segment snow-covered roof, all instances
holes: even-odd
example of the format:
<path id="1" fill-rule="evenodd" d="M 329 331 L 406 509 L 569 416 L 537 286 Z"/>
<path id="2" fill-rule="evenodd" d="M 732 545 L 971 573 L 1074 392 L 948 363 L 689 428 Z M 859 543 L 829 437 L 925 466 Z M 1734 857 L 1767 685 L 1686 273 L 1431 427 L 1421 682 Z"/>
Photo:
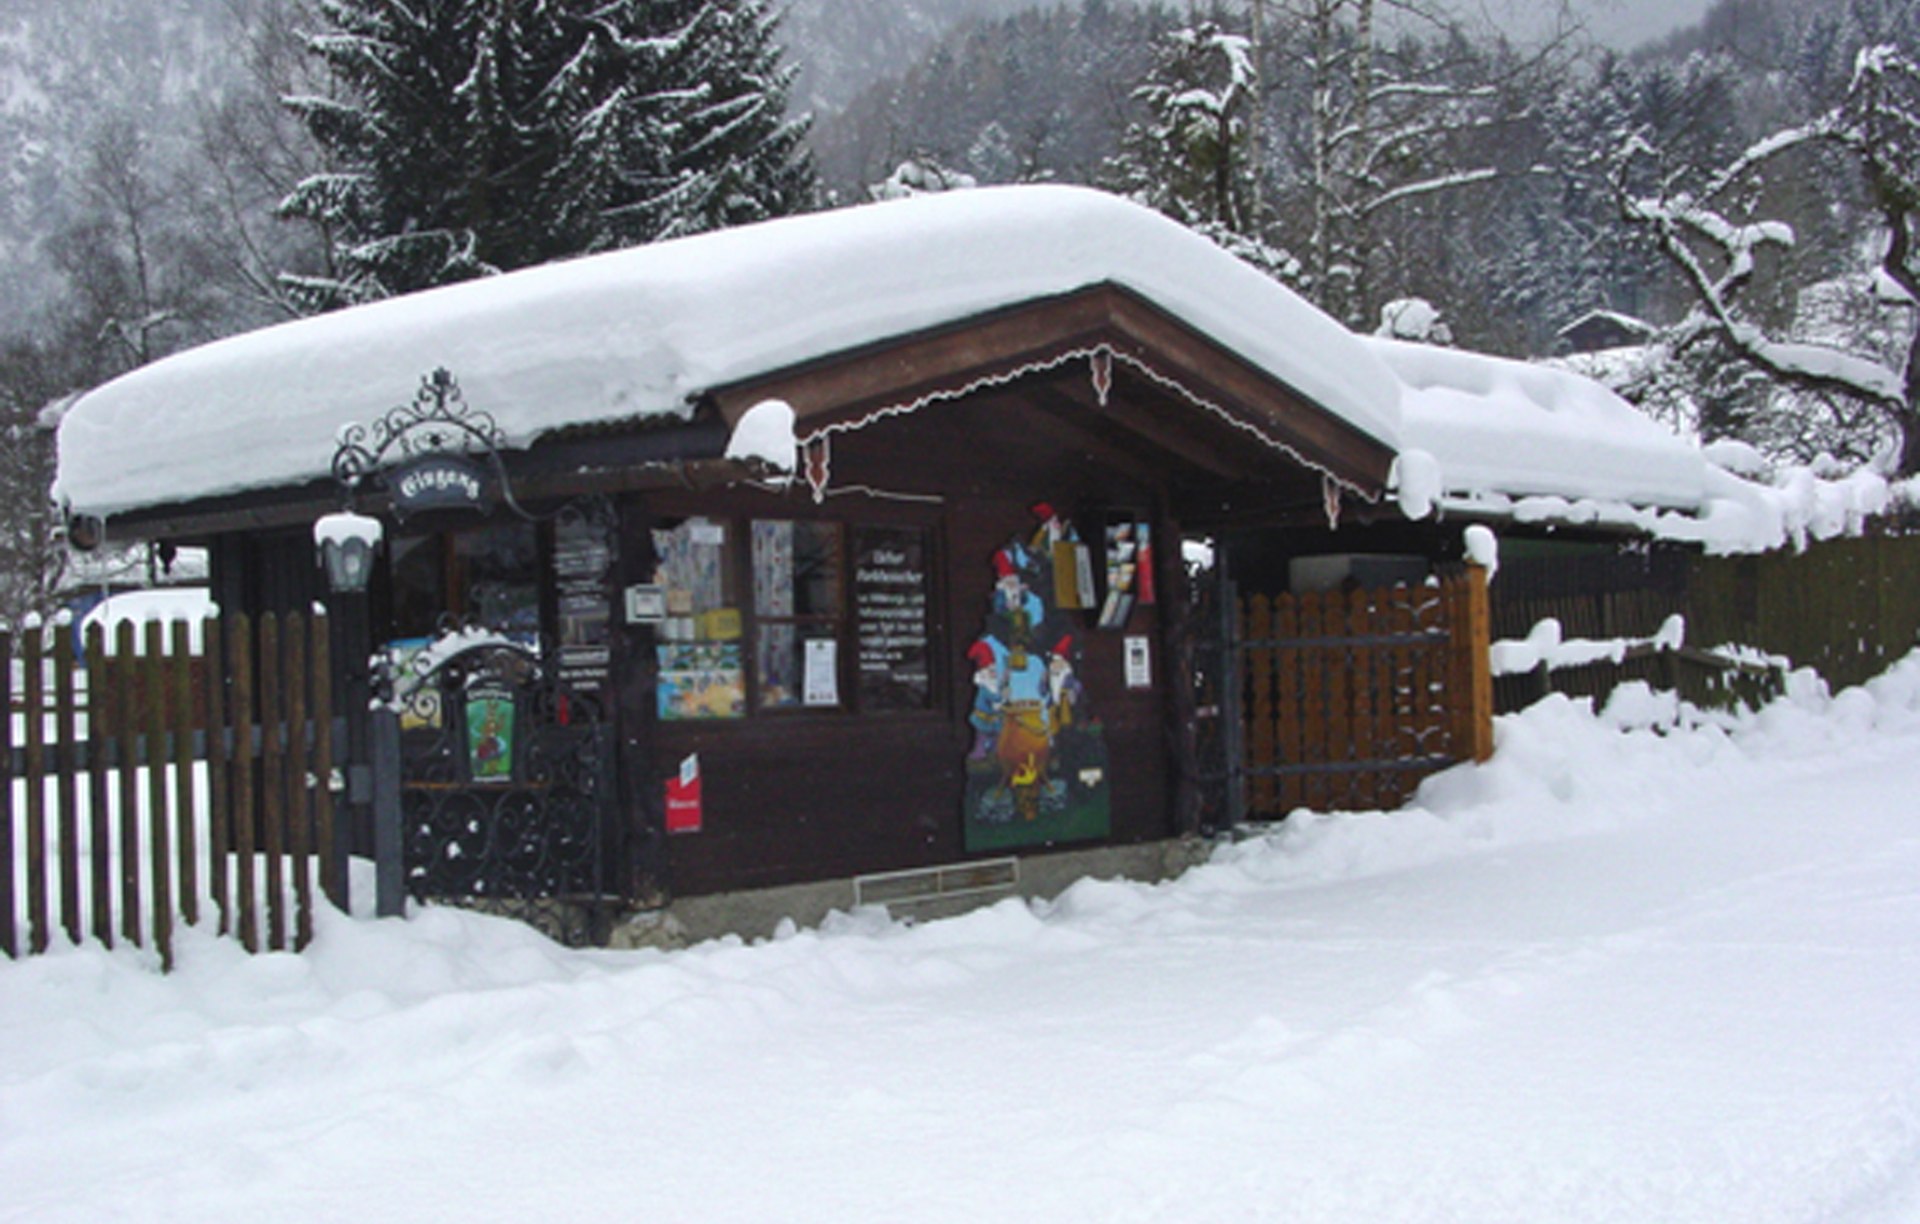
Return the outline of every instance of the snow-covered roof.
<path id="1" fill-rule="evenodd" d="M 1534 495 L 1632 506 L 1695 510 L 1707 500 L 1707 463 L 1697 446 L 1679 437 L 1596 382 L 1564 370 L 1456 350 L 1369 337 L 1362 342 L 1390 368 L 1400 384 L 1401 427 L 1397 441 L 1403 456 L 1422 451 L 1438 463 L 1436 495 L 1498 494 L 1513 498 Z"/>
<path id="2" fill-rule="evenodd" d="M 772 222 L 541 267 L 311 318 L 211 343 L 137 370 L 82 397 L 62 419 L 57 493 L 74 511 L 100 515 L 306 481 L 325 474 L 341 425 L 368 421 L 409 400 L 424 374 L 443 366 L 455 373 L 471 406 L 492 414 L 513 447 L 568 426 L 687 415 L 701 392 L 844 350 L 1107 281 L 1131 289 L 1346 422 L 1390 445 L 1399 436 L 1399 399 L 1390 373 L 1355 336 L 1293 293 L 1187 229 L 1141 206 L 1081 187 L 1025 186 L 928 195 Z"/>

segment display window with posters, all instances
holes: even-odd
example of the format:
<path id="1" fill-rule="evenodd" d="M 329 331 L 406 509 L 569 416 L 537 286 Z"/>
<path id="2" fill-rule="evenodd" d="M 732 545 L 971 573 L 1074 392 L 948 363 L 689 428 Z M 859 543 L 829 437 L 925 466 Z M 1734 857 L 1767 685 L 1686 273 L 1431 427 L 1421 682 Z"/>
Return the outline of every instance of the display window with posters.
<path id="1" fill-rule="evenodd" d="M 664 593 L 665 617 L 656 630 L 658 716 L 665 721 L 802 716 L 811 713 L 869 714 L 931 709 L 934 705 L 930 541 L 927 529 L 825 519 L 691 516 L 658 524 L 652 532 L 656 566 L 652 582 Z"/>

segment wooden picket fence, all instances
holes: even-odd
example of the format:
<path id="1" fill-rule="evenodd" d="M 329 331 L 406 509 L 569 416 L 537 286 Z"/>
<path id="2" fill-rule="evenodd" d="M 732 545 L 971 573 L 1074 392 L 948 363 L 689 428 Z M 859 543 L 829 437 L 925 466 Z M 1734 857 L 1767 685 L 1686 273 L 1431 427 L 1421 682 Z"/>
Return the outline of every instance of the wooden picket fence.
<path id="1" fill-rule="evenodd" d="M 1484 760 L 1491 752 L 1491 691 L 1485 570 L 1470 566 L 1426 585 L 1242 598 L 1236 635 L 1243 680 L 1243 791 L 1246 816 L 1276 818 L 1302 806 L 1321 811 L 1397 806 L 1427 774 L 1466 759 Z"/>
<path id="2" fill-rule="evenodd" d="M 1801 550 L 1752 555 L 1693 558 L 1688 577 L 1685 608 L 1689 641 L 1705 646 L 1734 642 L 1787 658 L 1794 667 L 1814 667 L 1835 690 L 1868 681 L 1920 645 L 1920 532 L 1910 522 L 1884 524 L 1875 534 L 1816 542 Z"/>
<path id="3" fill-rule="evenodd" d="M 1743 555 L 1699 555 L 1679 547 L 1504 560 L 1492 593 L 1494 639 L 1523 639 L 1541 618 L 1554 617 L 1566 639 L 1648 638 L 1674 613 L 1684 617 L 1687 646 L 1673 651 L 1628 650 L 1621 660 L 1603 660 L 1496 678 L 1496 705 L 1503 712 L 1519 709 L 1551 691 L 1604 702 L 1618 684 L 1636 680 L 1673 690 L 1696 705 L 1760 704 L 1780 691 L 1780 668 L 1741 662 L 1716 648 L 1738 646 L 1782 659 L 1787 667 L 1813 667 L 1836 689 L 1870 680 L 1920 643 L 1920 537 L 1911 523 L 1889 521 L 1865 536 L 1811 542 L 1804 548 Z"/>
<path id="4" fill-rule="evenodd" d="M 188 623 L 120 624 L 111 645 L 98 624 L 87 630 L 82 669 L 71 631 L 64 627 L 0 635 L 0 652 L 14 662 L 12 716 L 0 720 L 0 761 L 7 773 L 0 800 L 0 946 L 10 956 L 45 952 L 59 932 L 69 943 L 130 944 L 153 949 L 171 967 L 176 923 L 199 924 L 205 914 L 250 950 L 301 948 L 312 938 L 315 873 L 327 897 L 345 898 L 332 847 L 334 746 L 327 619 L 294 615 L 207 621 L 205 649 L 195 651 Z"/>

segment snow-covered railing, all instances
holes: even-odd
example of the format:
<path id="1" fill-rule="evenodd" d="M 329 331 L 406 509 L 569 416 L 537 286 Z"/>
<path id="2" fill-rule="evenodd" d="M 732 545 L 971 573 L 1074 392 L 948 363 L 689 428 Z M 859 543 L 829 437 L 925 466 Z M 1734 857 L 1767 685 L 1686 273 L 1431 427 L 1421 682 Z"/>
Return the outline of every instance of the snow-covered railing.
<path id="1" fill-rule="evenodd" d="M 1678 689 L 1678 666 L 1688 664 L 1722 676 L 1734 674 L 1750 678 L 1765 687 L 1777 686 L 1785 661 L 1738 648 L 1704 649 L 1687 645 L 1685 618 L 1677 614 L 1669 616 L 1655 633 L 1642 637 L 1624 636 L 1605 639 L 1563 638 L 1561 622 L 1552 616 L 1539 619 L 1525 638 L 1495 641 L 1490 648 L 1491 672 L 1497 678 L 1532 674 L 1538 681 L 1532 700 L 1554 692 L 1552 674 L 1556 671 L 1607 663 L 1617 667 L 1636 660 L 1654 659 L 1662 688 Z"/>

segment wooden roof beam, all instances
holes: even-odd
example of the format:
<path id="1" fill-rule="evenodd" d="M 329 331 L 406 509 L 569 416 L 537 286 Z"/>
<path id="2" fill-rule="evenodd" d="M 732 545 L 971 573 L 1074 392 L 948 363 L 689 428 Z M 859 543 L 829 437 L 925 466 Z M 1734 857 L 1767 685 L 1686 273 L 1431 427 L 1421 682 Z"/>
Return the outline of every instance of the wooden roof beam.
<path id="1" fill-rule="evenodd" d="M 1344 481 L 1372 492 L 1383 488 L 1393 456 L 1391 448 L 1127 289 L 1112 284 L 1099 285 L 835 354 L 711 391 L 711 400 L 730 424 L 763 399 L 785 399 L 805 427 L 860 420 L 876 410 L 910 404 L 930 395 L 957 395 L 987 379 L 1012 377 L 1024 369 L 1104 344 L 1300 452 L 1311 463 L 1322 465 Z"/>

